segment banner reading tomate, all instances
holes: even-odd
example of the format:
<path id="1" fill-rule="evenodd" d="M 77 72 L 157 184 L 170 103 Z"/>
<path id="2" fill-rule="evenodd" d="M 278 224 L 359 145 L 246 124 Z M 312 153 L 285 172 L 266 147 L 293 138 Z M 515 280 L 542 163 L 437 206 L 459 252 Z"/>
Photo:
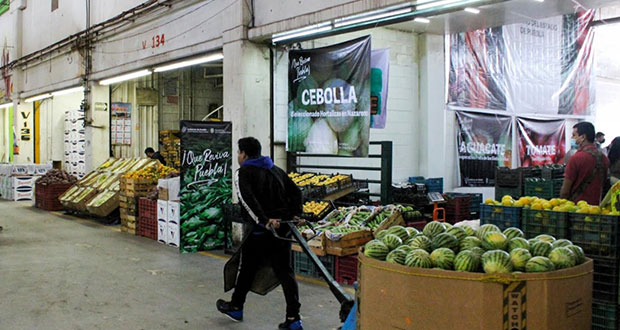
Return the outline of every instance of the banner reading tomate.
<path id="1" fill-rule="evenodd" d="M 512 124 L 511 117 L 476 113 L 456 111 L 458 130 L 457 141 L 461 186 L 494 186 L 495 180 L 495 168 L 499 166 L 511 167 L 512 147 Z"/>
<path id="2" fill-rule="evenodd" d="M 519 156 L 520 166 L 525 167 L 552 164 L 562 164 L 566 153 L 565 140 L 565 120 L 538 120 L 521 118 L 517 118 L 519 149 Z"/>
<path id="3" fill-rule="evenodd" d="M 294 152 L 307 152 L 321 154 L 333 154 L 364 157 L 368 155 L 370 116 L 370 74 L 371 44 L 370 35 L 336 45 L 308 50 L 290 50 L 289 55 L 289 78 L 288 133 L 287 150 Z"/>

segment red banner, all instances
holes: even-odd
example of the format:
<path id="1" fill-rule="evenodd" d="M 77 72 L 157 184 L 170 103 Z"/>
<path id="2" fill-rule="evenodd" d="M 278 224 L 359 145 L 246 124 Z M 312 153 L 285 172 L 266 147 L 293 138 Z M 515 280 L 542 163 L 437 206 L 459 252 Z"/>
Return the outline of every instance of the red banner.
<path id="1" fill-rule="evenodd" d="M 521 167 L 527 167 L 551 164 L 563 164 L 566 151 L 565 140 L 565 120 L 540 120 L 517 118 L 519 149 L 519 158 Z"/>

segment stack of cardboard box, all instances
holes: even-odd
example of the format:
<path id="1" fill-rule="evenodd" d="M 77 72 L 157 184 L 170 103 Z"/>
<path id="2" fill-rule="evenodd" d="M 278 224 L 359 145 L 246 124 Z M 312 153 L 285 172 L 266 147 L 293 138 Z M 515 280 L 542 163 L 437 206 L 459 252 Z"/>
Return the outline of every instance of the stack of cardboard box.
<path id="1" fill-rule="evenodd" d="M 180 186 L 180 177 L 168 179 L 160 179 L 158 183 L 159 196 L 157 212 L 158 224 L 158 240 L 160 243 L 169 245 L 178 248 L 180 243 L 180 198 L 179 194 Z"/>

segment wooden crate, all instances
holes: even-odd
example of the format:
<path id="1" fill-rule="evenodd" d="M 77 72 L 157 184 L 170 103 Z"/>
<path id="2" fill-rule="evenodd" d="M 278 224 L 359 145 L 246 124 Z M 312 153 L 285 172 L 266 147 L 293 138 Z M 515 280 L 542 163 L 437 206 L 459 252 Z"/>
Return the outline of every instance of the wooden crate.
<path id="1" fill-rule="evenodd" d="M 339 256 L 343 256 L 350 255 L 356 253 L 359 248 L 369 241 L 373 239 L 373 233 L 369 230 L 365 230 L 346 234 L 336 241 L 330 239 L 326 236 L 326 250 L 328 254 Z"/>
<path id="2" fill-rule="evenodd" d="M 324 233 L 320 233 L 319 235 L 315 237 L 308 241 L 307 242 L 307 243 L 312 250 L 313 250 L 315 254 L 319 256 L 323 256 L 326 254 L 325 251 L 325 243 L 326 239 Z M 293 248 L 292 248 L 294 251 L 303 252 L 303 250 L 299 244 L 295 243 Z"/>
<path id="3" fill-rule="evenodd" d="M 136 235 L 136 229 L 134 228 L 129 228 L 125 226 L 121 225 L 120 230 L 121 228 L 121 232 L 125 232 L 131 234 Z"/>
<path id="4" fill-rule="evenodd" d="M 373 235 L 375 235 L 382 230 L 398 225 L 404 226 L 405 224 L 402 214 L 397 210 L 395 210 L 391 216 L 387 218 L 374 230 Z"/>

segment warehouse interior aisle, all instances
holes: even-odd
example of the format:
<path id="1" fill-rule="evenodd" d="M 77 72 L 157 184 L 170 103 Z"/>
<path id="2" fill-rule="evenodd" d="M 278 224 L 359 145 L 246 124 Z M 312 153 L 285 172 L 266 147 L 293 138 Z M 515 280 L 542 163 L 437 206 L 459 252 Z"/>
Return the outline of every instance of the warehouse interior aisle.
<path id="1" fill-rule="evenodd" d="M 4 229 L 0 234 L 0 329 L 275 329 L 284 317 L 284 299 L 280 287 L 265 297 L 249 294 L 243 323 L 233 323 L 215 310 L 215 299 L 230 296 L 223 293 L 222 271 L 225 260 L 200 254 L 179 254 L 176 250 L 149 239 L 118 232 L 118 227 L 104 226 L 92 221 L 34 209 L 29 202 L 1 202 L 0 204 L 0 224 Z M 335 329 L 338 325 L 339 305 L 327 288 L 321 285 L 300 281 L 302 312 L 307 329 Z"/>

